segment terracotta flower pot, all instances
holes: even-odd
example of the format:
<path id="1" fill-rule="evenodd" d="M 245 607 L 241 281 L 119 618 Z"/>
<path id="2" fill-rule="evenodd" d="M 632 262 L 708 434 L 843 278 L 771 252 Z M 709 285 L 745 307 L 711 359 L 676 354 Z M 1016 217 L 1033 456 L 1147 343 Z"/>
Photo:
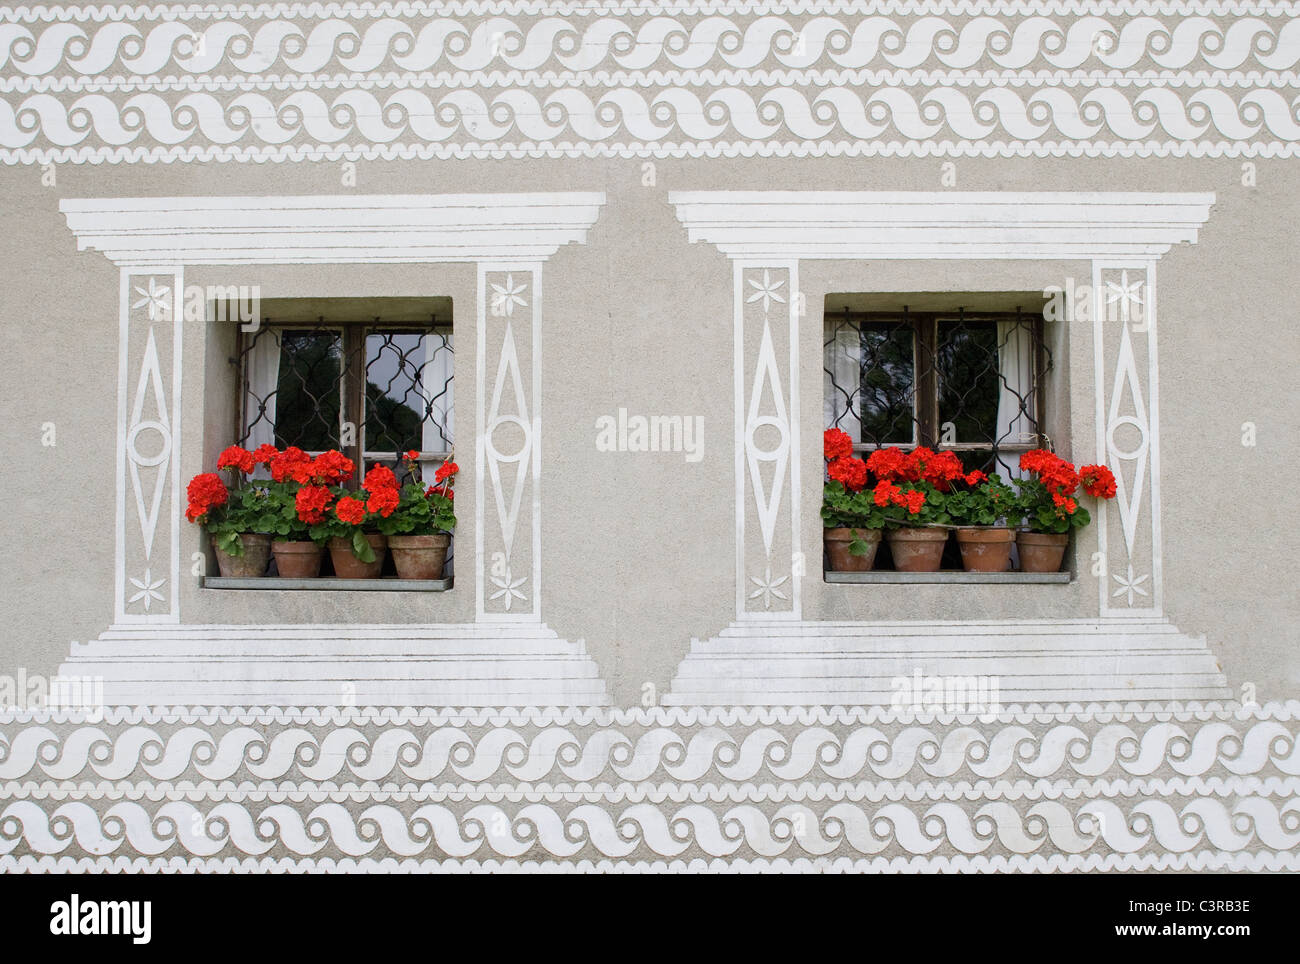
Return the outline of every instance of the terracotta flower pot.
<path id="1" fill-rule="evenodd" d="M 964 569 L 969 572 L 1003 572 L 1009 570 L 1011 549 L 1017 535 L 1012 529 L 1004 527 L 960 527 L 955 530 L 961 554 Z"/>
<path id="2" fill-rule="evenodd" d="M 829 557 L 831 570 L 839 572 L 856 572 L 871 571 L 881 537 L 881 529 L 838 527 L 826 527 L 824 531 L 824 543 Z M 853 555 L 849 549 L 850 544 L 856 538 L 868 544 L 868 551 L 862 555 Z"/>
<path id="3" fill-rule="evenodd" d="M 1022 572 L 1054 573 L 1060 570 L 1065 549 L 1069 538 L 1068 533 L 1036 533 L 1021 529 L 1016 535 L 1016 539 Z"/>
<path id="4" fill-rule="evenodd" d="M 348 537 L 332 538 L 327 542 L 336 577 L 347 579 L 369 579 L 378 578 L 382 570 L 387 550 L 387 536 L 377 533 L 367 533 L 363 536 L 369 543 L 374 552 L 375 560 L 370 563 L 363 562 L 353 552 L 352 539 Z"/>
<path id="5" fill-rule="evenodd" d="M 314 578 L 319 576 L 323 552 L 322 547 L 313 541 L 307 540 L 302 541 L 274 540 L 271 544 L 271 551 L 274 556 L 279 576 L 283 578 Z"/>
<path id="6" fill-rule="evenodd" d="M 943 552 L 948 536 L 948 529 L 935 527 L 906 527 L 890 530 L 887 535 L 896 570 L 906 572 L 936 572 L 940 569 Z"/>
<path id="7" fill-rule="evenodd" d="M 388 548 L 392 555 L 399 579 L 428 580 L 440 579 L 451 537 L 446 532 L 426 535 L 394 535 L 388 537 Z"/>
<path id="8" fill-rule="evenodd" d="M 221 550 L 213 538 L 213 550 L 218 562 L 220 576 L 227 577 L 252 578 L 264 576 L 269 565 L 271 540 L 270 535 L 249 533 L 239 535 L 244 553 L 240 556 L 234 556 Z"/>

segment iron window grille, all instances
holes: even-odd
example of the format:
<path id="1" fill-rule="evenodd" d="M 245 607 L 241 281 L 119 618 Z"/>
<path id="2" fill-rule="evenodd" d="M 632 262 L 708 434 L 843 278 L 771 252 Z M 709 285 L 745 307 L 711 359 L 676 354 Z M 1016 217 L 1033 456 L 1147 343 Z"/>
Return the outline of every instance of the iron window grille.
<path id="1" fill-rule="evenodd" d="M 264 324 L 255 332 L 240 332 L 235 362 L 240 372 L 240 400 L 236 432 L 240 446 L 251 447 L 270 440 L 279 448 L 295 445 L 312 455 L 336 448 L 355 462 L 359 482 L 368 467 L 380 462 L 398 471 L 402 452 L 418 450 L 423 473 L 431 479 L 433 468 L 452 455 L 452 329 L 432 316 L 428 324 L 349 323 Z M 257 379 L 252 371 L 257 359 L 266 357 L 261 339 L 274 339 L 274 380 L 265 372 Z"/>
<path id="2" fill-rule="evenodd" d="M 856 453 L 894 445 L 906 451 L 919 446 L 956 451 L 968 470 L 976 468 L 1008 478 L 1018 476 L 1019 453 L 1051 444 L 1043 430 L 1047 376 L 1052 368 L 1051 355 L 1044 343 L 1042 315 L 1023 312 L 911 311 L 905 306 L 901 312 L 845 310 L 824 315 L 825 425 L 844 429 L 853 439 Z"/>

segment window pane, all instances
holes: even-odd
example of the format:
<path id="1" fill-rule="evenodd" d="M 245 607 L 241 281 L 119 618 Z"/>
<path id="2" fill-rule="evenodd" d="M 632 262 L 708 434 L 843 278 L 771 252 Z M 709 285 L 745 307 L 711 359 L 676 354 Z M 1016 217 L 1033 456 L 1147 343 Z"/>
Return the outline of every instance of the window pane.
<path id="1" fill-rule="evenodd" d="M 999 376 L 998 323 L 993 321 L 939 321 L 935 365 L 939 399 L 940 437 L 945 435 L 945 423 L 953 423 L 957 443 L 993 443 L 997 441 L 998 408 L 1002 382 Z"/>
<path id="2" fill-rule="evenodd" d="M 420 391 L 420 372 L 424 362 L 423 332 L 371 332 L 366 339 L 366 374 L 365 447 L 367 452 L 402 452 L 423 449 L 423 425 L 427 404 Z"/>
<path id="3" fill-rule="evenodd" d="M 280 335 L 279 364 L 274 404 L 275 444 L 280 448 L 295 445 L 307 451 L 319 451 L 339 447 L 340 377 L 342 354 L 342 339 L 339 331 L 321 330 L 262 332 L 258 339 Z M 250 420 L 257 414 L 250 410 Z"/>
<path id="4" fill-rule="evenodd" d="M 831 317 L 826 320 L 824 351 L 825 427 L 837 427 L 848 433 L 858 442 L 872 447 L 891 444 L 911 444 L 914 440 L 915 371 L 912 327 L 906 323 L 859 322 Z"/>

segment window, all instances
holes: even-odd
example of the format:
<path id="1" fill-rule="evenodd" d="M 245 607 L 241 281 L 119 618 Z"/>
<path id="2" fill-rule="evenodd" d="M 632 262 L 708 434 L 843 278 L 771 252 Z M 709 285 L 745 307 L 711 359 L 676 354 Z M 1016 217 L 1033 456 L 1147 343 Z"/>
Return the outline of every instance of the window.
<path id="1" fill-rule="evenodd" d="M 908 449 L 921 445 L 957 451 L 966 467 L 1018 478 L 1019 453 L 1044 445 L 1044 383 L 1052 361 L 1043 341 L 1041 310 L 969 310 L 959 304 L 951 309 L 913 310 L 907 303 L 894 310 L 855 310 L 846 303 L 833 309 L 828 298 L 824 344 L 824 426 L 841 428 L 855 440 L 855 451 L 868 452 L 885 445 Z"/>
<path id="2" fill-rule="evenodd" d="M 384 306 L 385 299 L 364 302 L 365 320 L 355 320 L 363 309 L 348 305 L 349 298 L 336 303 L 314 302 L 311 307 L 327 311 L 312 320 L 300 320 L 303 311 L 292 302 L 263 303 L 267 319 L 256 332 L 240 332 L 237 358 L 241 389 L 237 429 L 238 444 L 250 449 L 267 442 L 282 448 L 293 444 L 312 454 L 337 447 L 360 467 L 359 476 L 371 465 L 382 462 L 395 469 L 402 452 L 419 450 L 423 470 L 428 480 L 453 449 L 453 343 L 448 300 L 437 298 L 413 309 L 410 299 L 390 299 L 401 306 Z"/>

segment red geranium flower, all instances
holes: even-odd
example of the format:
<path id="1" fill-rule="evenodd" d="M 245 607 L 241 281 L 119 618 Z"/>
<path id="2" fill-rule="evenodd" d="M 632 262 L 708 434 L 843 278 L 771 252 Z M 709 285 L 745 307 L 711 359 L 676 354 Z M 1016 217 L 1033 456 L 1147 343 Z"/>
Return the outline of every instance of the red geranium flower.
<path id="1" fill-rule="evenodd" d="M 234 468 L 245 474 L 251 474 L 258 464 L 254 454 L 239 446 L 230 446 L 220 454 L 217 464 L 218 469 Z"/>
<path id="2" fill-rule="evenodd" d="M 338 484 L 352 475 L 354 467 L 353 461 L 336 450 L 330 450 L 323 453 L 312 461 L 310 471 L 311 481 L 326 484 Z"/>
<path id="3" fill-rule="evenodd" d="M 459 472 L 458 465 L 453 462 L 446 462 L 438 468 L 435 474 L 435 482 L 440 483 Z"/>
<path id="4" fill-rule="evenodd" d="M 895 501 L 899 492 L 898 488 L 891 481 L 883 480 L 877 483 L 873 493 L 873 500 L 875 505 L 879 507 L 885 507 Z"/>
<path id="5" fill-rule="evenodd" d="M 1079 474 L 1084 491 L 1095 498 L 1108 499 L 1115 497 L 1117 490 L 1116 481 L 1113 474 L 1109 468 L 1103 465 L 1085 465 L 1079 469 Z"/>
<path id="6" fill-rule="evenodd" d="M 348 496 L 344 496 L 338 500 L 334 510 L 336 515 L 341 521 L 353 525 L 360 525 L 364 520 L 366 513 L 365 503 L 355 498 Z"/>
<path id="7" fill-rule="evenodd" d="M 311 485 L 303 485 L 297 492 L 295 498 L 295 506 L 298 517 L 301 521 L 309 525 L 317 524 L 323 521 L 331 496 L 329 490 L 323 486 Z"/>
<path id="8" fill-rule="evenodd" d="M 827 473 L 831 479 L 841 482 L 848 491 L 858 491 L 865 486 L 867 479 L 867 465 L 860 459 L 849 456 L 837 458 L 828 465 Z"/>
<path id="9" fill-rule="evenodd" d="M 404 460 L 414 462 L 419 460 L 420 454 L 417 450 L 408 450 L 403 456 Z"/>
<path id="10" fill-rule="evenodd" d="M 369 493 L 374 494 L 377 490 L 388 489 L 396 489 L 399 483 L 393 471 L 385 466 L 376 464 L 367 473 L 362 487 Z"/>
<path id="11" fill-rule="evenodd" d="M 188 506 L 185 514 L 189 522 L 198 522 L 211 508 L 225 505 L 228 498 L 228 491 L 224 483 L 216 473 L 203 473 L 194 477 L 187 487 Z"/>
<path id="12" fill-rule="evenodd" d="M 366 506 L 367 510 L 384 518 L 388 518 L 397 507 L 400 501 L 398 490 L 394 487 L 377 487 L 370 490 Z"/>
<path id="13" fill-rule="evenodd" d="M 263 443 L 253 452 L 253 456 L 255 464 L 269 464 L 276 456 L 280 454 L 278 449 L 274 445 Z"/>
<path id="14" fill-rule="evenodd" d="M 900 481 L 903 477 L 905 466 L 905 457 L 899 448 L 893 447 L 874 450 L 866 461 L 867 468 L 879 479 L 893 482 Z"/>
<path id="15" fill-rule="evenodd" d="M 302 482 L 309 478 L 311 459 L 303 450 L 295 446 L 289 446 L 283 451 L 274 456 L 269 463 L 272 479 L 277 482 L 294 481 Z"/>
<path id="16" fill-rule="evenodd" d="M 828 460 L 834 460 L 852 455 L 853 445 L 852 438 L 845 432 L 837 428 L 831 428 L 824 431 L 824 457 Z"/>
<path id="17" fill-rule="evenodd" d="M 924 506 L 926 499 L 925 494 L 919 490 L 909 490 L 905 492 L 900 490 L 896 490 L 891 495 L 892 501 L 897 505 L 905 507 L 910 514 L 914 515 L 920 512 Z"/>
<path id="18" fill-rule="evenodd" d="M 973 470 L 965 476 L 965 483 L 972 487 L 987 479 L 987 475 L 979 470 Z"/>

